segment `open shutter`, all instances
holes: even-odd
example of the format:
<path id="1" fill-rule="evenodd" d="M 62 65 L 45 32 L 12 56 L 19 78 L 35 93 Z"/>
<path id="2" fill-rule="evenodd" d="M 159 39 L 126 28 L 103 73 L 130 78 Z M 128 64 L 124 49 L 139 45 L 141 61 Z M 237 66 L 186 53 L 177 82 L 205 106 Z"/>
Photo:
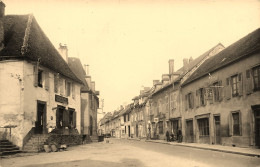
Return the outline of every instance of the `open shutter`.
<path id="1" fill-rule="evenodd" d="M 230 113 L 229 116 L 229 136 L 232 136 L 233 134 L 233 126 L 231 125 L 233 125 L 232 121 L 233 123 L 232 118 L 233 120 L 232 115 L 232 113 Z"/>
<path id="2" fill-rule="evenodd" d="M 59 119 L 59 108 L 57 108 L 56 113 L 56 127 L 60 128 Z"/>
<path id="3" fill-rule="evenodd" d="M 45 83 L 45 90 L 49 91 L 47 90 L 49 90 L 49 72 L 48 71 L 44 71 Z"/>
<path id="4" fill-rule="evenodd" d="M 74 110 L 73 115 L 73 125 L 76 129 L 76 112 Z"/>
<path id="5" fill-rule="evenodd" d="M 185 98 L 185 110 L 188 110 L 188 95 L 186 93 Z"/>
<path id="6" fill-rule="evenodd" d="M 225 88 L 225 97 L 227 100 L 231 99 L 231 91 L 230 78 L 227 78 L 226 80 L 226 84 L 227 84 Z"/>
<path id="7" fill-rule="evenodd" d="M 250 94 L 253 93 L 253 85 L 252 74 L 252 70 L 250 69 L 248 70 L 246 70 L 246 94 Z"/>
<path id="8" fill-rule="evenodd" d="M 204 89 L 202 90 L 203 96 L 202 96 L 204 99 L 204 105 L 203 103 L 204 106 L 207 105 L 207 97 L 206 88 L 202 88 Z"/>
<path id="9" fill-rule="evenodd" d="M 64 110 L 63 113 L 63 125 L 64 127 L 68 127 L 69 125 L 69 111 L 68 110 Z"/>
<path id="10" fill-rule="evenodd" d="M 219 87 L 218 89 L 219 93 L 219 101 L 222 101 L 223 99 L 223 87 Z M 222 81 L 219 81 L 219 84 L 217 85 L 222 86 Z"/>
<path id="11" fill-rule="evenodd" d="M 34 86 L 37 87 L 38 87 L 38 66 L 39 66 L 37 61 L 37 64 L 33 66 L 33 70 L 34 82 Z"/>
<path id="12" fill-rule="evenodd" d="M 241 96 L 243 95 L 243 84 L 242 80 L 243 82 L 242 73 L 241 73 L 239 74 L 238 75 L 238 81 L 239 89 L 238 87 L 239 91 L 238 89 L 239 93 L 238 91 L 240 97 Z"/>
<path id="13" fill-rule="evenodd" d="M 199 90 L 196 90 L 196 94 L 195 103 L 196 107 L 199 107 Z"/>

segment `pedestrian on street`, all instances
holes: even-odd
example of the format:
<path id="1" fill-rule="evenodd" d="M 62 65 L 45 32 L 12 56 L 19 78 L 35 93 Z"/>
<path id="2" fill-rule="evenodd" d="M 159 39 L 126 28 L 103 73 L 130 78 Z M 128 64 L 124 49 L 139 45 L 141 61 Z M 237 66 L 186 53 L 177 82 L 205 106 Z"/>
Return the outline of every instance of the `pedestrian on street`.
<path id="1" fill-rule="evenodd" d="M 181 143 L 182 141 L 182 131 L 180 130 L 178 130 L 177 134 L 178 142 Z"/>
<path id="2" fill-rule="evenodd" d="M 173 143 L 174 139 L 174 133 L 173 131 L 170 135 L 170 141 L 172 141 Z"/>
<path id="3" fill-rule="evenodd" d="M 170 135 L 167 129 L 166 134 L 167 142 L 171 141 L 170 140 Z"/>

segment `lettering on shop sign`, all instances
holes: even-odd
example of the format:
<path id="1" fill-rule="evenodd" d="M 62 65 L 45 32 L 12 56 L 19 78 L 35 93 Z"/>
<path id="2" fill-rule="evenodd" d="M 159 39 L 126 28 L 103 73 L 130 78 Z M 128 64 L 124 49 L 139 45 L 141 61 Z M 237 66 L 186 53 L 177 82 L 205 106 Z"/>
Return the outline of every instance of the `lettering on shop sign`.
<path id="1" fill-rule="evenodd" d="M 58 102 L 66 104 L 68 104 L 68 98 L 60 96 L 61 95 L 55 95 L 55 101 Z"/>

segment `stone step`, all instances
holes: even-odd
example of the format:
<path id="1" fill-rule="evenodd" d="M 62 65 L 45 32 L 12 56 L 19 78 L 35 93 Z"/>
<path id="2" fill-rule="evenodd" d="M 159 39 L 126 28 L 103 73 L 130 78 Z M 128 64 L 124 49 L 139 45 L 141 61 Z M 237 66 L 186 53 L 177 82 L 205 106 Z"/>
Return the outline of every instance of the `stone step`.
<path id="1" fill-rule="evenodd" d="M 0 155 L 7 155 L 19 153 L 22 151 L 19 150 L 12 150 L 8 151 L 2 151 L 1 150 Z"/>
<path id="2" fill-rule="evenodd" d="M 9 151 L 15 150 L 19 150 L 19 147 L 14 146 L 12 147 L 4 148 L 0 148 L 0 152 Z"/>

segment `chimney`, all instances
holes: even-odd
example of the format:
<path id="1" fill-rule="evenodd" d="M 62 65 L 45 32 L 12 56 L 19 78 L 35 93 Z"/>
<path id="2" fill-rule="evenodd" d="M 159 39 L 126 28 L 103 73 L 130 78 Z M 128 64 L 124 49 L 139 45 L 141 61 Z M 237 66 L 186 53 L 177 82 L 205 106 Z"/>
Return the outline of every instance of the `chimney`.
<path id="1" fill-rule="evenodd" d="M 4 47 L 4 28 L 3 23 L 4 25 L 3 21 L 3 18 L 5 14 L 5 5 L 1 0 L 0 3 L 0 52 Z"/>
<path id="2" fill-rule="evenodd" d="M 153 80 L 153 85 L 155 85 L 159 83 L 159 80 Z"/>
<path id="3" fill-rule="evenodd" d="M 185 58 L 183 60 L 183 67 L 187 67 L 187 66 L 189 63 L 189 59 Z"/>
<path id="4" fill-rule="evenodd" d="M 173 74 L 174 70 L 174 59 L 171 59 L 168 61 L 169 65 L 169 74 Z"/>
<path id="5" fill-rule="evenodd" d="M 193 61 L 193 58 L 191 56 L 189 59 L 189 63 Z"/>
<path id="6" fill-rule="evenodd" d="M 68 62 L 68 49 L 65 43 L 63 46 L 60 42 L 59 47 L 59 52 L 64 60 L 66 61 L 67 64 Z"/>
<path id="7" fill-rule="evenodd" d="M 84 64 L 85 72 L 86 72 L 86 76 L 89 76 L 89 65 L 88 64 Z"/>
<path id="8" fill-rule="evenodd" d="M 91 87 L 92 91 L 95 91 L 95 82 L 93 80 L 91 83 Z"/>

